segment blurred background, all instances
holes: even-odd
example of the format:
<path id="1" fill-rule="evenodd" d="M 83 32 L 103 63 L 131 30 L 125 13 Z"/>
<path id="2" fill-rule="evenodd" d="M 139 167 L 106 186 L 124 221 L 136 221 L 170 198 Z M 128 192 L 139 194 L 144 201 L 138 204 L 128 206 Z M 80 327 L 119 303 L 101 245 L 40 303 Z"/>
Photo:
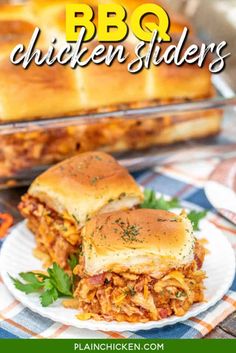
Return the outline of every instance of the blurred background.
<path id="1" fill-rule="evenodd" d="M 206 41 L 211 40 L 215 42 L 227 41 L 229 50 L 231 52 L 231 56 L 227 60 L 226 68 L 222 74 L 224 79 L 234 92 L 236 91 L 236 42 L 235 38 L 236 32 L 236 0 L 216 0 L 212 1 L 198 0 L 174 0 L 172 1 L 168 0 L 168 2 L 177 9 L 184 12 L 194 25 L 200 37 Z"/>

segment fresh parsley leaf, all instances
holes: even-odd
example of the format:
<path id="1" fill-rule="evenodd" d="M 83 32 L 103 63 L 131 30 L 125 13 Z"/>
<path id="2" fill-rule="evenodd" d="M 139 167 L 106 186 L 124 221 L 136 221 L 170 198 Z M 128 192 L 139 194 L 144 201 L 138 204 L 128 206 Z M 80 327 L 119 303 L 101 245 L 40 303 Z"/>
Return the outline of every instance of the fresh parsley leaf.
<path id="1" fill-rule="evenodd" d="M 54 288 L 53 284 L 52 284 L 50 279 L 48 277 L 46 280 L 45 278 L 44 285 L 44 290 L 52 290 L 50 289 Z"/>
<path id="2" fill-rule="evenodd" d="M 55 301 L 58 299 L 58 294 L 57 290 L 53 287 L 52 288 L 47 290 L 40 295 L 41 306 L 46 307 L 50 305 Z"/>
<path id="3" fill-rule="evenodd" d="M 68 264 L 69 264 L 71 270 L 73 271 L 74 269 L 78 263 L 78 258 L 75 254 L 71 254 L 68 260 Z"/>
<path id="4" fill-rule="evenodd" d="M 163 196 L 157 197 L 155 191 L 147 189 L 145 189 L 144 194 L 144 201 L 141 205 L 141 208 L 158 209 L 165 210 L 169 210 L 173 208 L 181 208 L 181 206 L 180 202 L 178 198 L 173 198 L 169 200 L 166 200 Z M 207 212 L 208 211 L 202 211 L 198 212 L 193 210 L 188 215 L 188 217 L 192 223 L 193 227 L 194 232 L 195 231 L 199 230 L 199 224 L 200 220 L 204 218 L 206 216 Z"/>
<path id="5" fill-rule="evenodd" d="M 48 275 L 43 274 L 39 273 L 30 272 L 24 273 L 20 273 L 20 277 L 25 281 L 25 283 L 18 279 L 16 279 L 10 276 L 10 277 L 14 284 L 17 289 L 27 294 L 35 293 L 39 293 L 42 306 L 46 307 L 51 304 L 61 296 L 72 296 L 73 281 L 76 280 L 74 276 L 70 277 L 66 272 L 55 263 L 54 262 L 52 268 L 47 269 Z"/>
<path id="6" fill-rule="evenodd" d="M 135 287 L 129 287 L 129 290 L 130 294 L 132 297 L 135 296 L 136 292 L 134 288 Z"/>
<path id="7" fill-rule="evenodd" d="M 134 288 L 135 287 L 128 286 L 128 289 L 123 292 L 127 295 L 130 295 L 131 297 L 135 296 L 136 292 Z"/>
<path id="8" fill-rule="evenodd" d="M 53 263 L 53 267 L 52 268 L 47 270 L 51 280 L 51 282 L 58 291 L 59 292 L 67 296 L 71 296 L 72 294 L 71 290 L 72 288 L 72 278 L 61 268 L 55 263 Z"/>
<path id="9" fill-rule="evenodd" d="M 36 287 L 40 288 L 44 285 L 42 281 L 39 280 L 39 277 L 41 277 L 41 274 L 39 275 L 35 273 L 31 272 L 26 272 L 28 273 L 24 272 L 23 274 L 23 272 L 19 274 L 21 278 L 25 280 L 27 282 L 31 284 L 36 286 Z"/>
<path id="10" fill-rule="evenodd" d="M 13 282 L 15 287 L 19 290 L 27 294 L 33 293 L 37 293 L 41 287 L 40 287 L 36 284 L 28 283 L 24 283 L 19 280 L 14 278 L 10 276 Z"/>
<path id="11" fill-rule="evenodd" d="M 192 210 L 188 215 L 188 217 L 191 222 L 193 226 L 193 230 L 196 231 L 200 230 L 199 229 L 199 224 L 200 220 L 206 217 L 207 213 L 207 211 L 206 210 L 198 212 L 199 211 Z"/>
<path id="12" fill-rule="evenodd" d="M 173 198 L 169 200 L 166 200 L 163 196 L 157 197 L 155 191 L 147 189 L 145 189 L 144 194 L 144 201 L 141 205 L 141 208 L 155 209 L 168 210 L 172 209 L 173 208 L 181 208 L 181 206 L 178 198 Z"/>
<path id="13" fill-rule="evenodd" d="M 76 222 L 76 223 L 80 224 L 80 222 L 77 217 L 73 214 L 72 215 L 72 216 Z"/>
<path id="14" fill-rule="evenodd" d="M 188 296 L 186 294 L 186 293 L 182 291 L 178 291 L 175 296 L 177 297 L 175 298 L 180 298 Z"/>

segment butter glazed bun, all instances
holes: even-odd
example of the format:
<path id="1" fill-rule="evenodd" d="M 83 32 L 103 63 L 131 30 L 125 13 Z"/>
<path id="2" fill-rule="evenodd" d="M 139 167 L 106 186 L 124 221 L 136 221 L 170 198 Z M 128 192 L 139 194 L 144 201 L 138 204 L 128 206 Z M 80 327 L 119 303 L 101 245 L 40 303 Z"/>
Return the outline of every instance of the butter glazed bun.
<path id="1" fill-rule="evenodd" d="M 137 74 L 129 74 L 126 63 L 122 65 L 115 61 L 112 66 L 89 64 L 86 68 L 78 67 L 73 70 L 69 67 L 62 67 L 56 64 L 49 68 L 44 65 L 38 68 L 32 63 L 26 71 L 12 65 L 7 65 L 9 57 L 0 53 L 0 73 L 0 85 L 5 88 L 0 89 L 0 121 L 10 121 L 74 115 L 86 112 L 113 109 L 120 109 L 125 107 L 147 106 L 154 103 L 161 104 L 192 99 L 203 99 L 214 95 L 207 61 L 202 68 L 186 65 L 181 66 L 169 65 L 151 66 L 149 70 L 143 70 Z M 48 47 L 54 37 L 58 40 L 55 46 L 56 51 L 66 44 L 65 32 L 66 24 L 66 3 L 79 4 L 76 0 L 67 1 L 61 0 L 31 0 L 22 5 L 0 7 L 0 37 L 2 29 L 6 35 L 2 36 L 12 38 L 12 32 L 18 22 L 19 28 L 17 32 L 16 42 L 26 44 L 35 27 L 39 26 L 41 33 L 37 47 L 44 52 Z M 194 36 L 194 32 L 186 19 L 172 11 L 165 6 L 165 2 L 153 1 L 151 3 L 164 5 L 170 16 L 170 34 L 174 45 L 178 43 L 182 30 L 186 25 L 190 30 L 190 34 Z M 131 32 L 123 43 L 129 56 L 127 63 L 135 59 L 134 51 L 137 44 L 137 38 Z M 138 5 L 149 2 L 148 0 L 142 1 L 113 1 L 126 7 L 128 15 L 127 22 L 130 25 L 130 15 Z M 110 1 L 94 1 L 85 2 L 94 7 L 95 24 L 97 20 L 99 4 L 110 3 Z M 89 53 L 83 57 L 86 58 L 90 54 L 98 43 L 96 38 L 92 41 L 85 44 Z M 144 17 L 144 26 L 146 22 L 156 23 L 156 16 L 150 14 Z M 212 134 L 205 122 L 204 131 L 200 133 L 200 138 Z M 213 117 L 216 126 L 213 133 L 219 132 L 219 114 Z M 183 134 L 177 140 L 187 139 L 193 137 Z M 163 50 L 170 44 L 161 43 Z M 8 45 L 9 52 L 15 46 Z M 171 131 L 175 136 L 175 125 Z M 196 42 L 192 36 L 190 42 Z M 196 130 L 194 125 L 193 129 L 195 135 Z"/>
<path id="2" fill-rule="evenodd" d="M 0 116 L 4 116 L 6 120 L 10 121 L 24 117 L 24 119 L 49 117 L 61 116 L 62 111 L 68 114 L 73 114 L 77 109 L 80 102 L 80 94 L 77 88 L 77 83 L 72 71 L 68 67 L 57 64 L 50 66 L 38 66 L 33 62 L 26 70 L 19 66 L 12 65 L 7 58 L 0 60 Z M 6 86 L 6 76 L 8 80 L 8 84 Z M 12 104 L 12 97 L 14 97 L 14 104 Z"/>
<path id="3" fill-rule="evenodd" d="M 8 56 L 12 50 L 17 44 L 21 43 L 27 46 L 34 30 L 37 25 L 37 21 L 34 15 L 27 4 L 0 4 L 0 58 Z M 42 35 L 39 41 L 40 46 L 42 46 L 45 39 L 43 35 Z"/>
<path id="4" fill-rule="evenodd" d="M 55 46 L 56 51 L 66 44 L 65 32 L 66 24 L 66 3 L 79 4 L 76 0 L 67 1 L 61 0 L 31 0 L 22 5 L 16 5 L 0 6 L 0 59 L 1 84 L 0 95 L 0 120 L 8 121 L 75 115 L 85 112 L 113 109 L 120 109 L 124 105 L 132 107 L 149 105 L 155 102 L 159 104 L 183 101 L 190 99 L 203 99 L 214 95 L 207 61 L 202 68 L 186 65 L 181 66 L 169 65 L 151 66 L 150 70 L 143 70 L 136 75 L 128 72 L 126 63 L 122 65 L 116 62 L 111 66 L 90 64 L 86 68 L 78 67 L 72 71 L 69 66 L 63 69 L 59 64 L 49 68 L 44 65 L 38 68 L 31 64 L 26 71 L 12 65 L 8 68 L 9 54 L 16 43 L 27 44 L 36 26 L 41 29 L 40 39 L 36 47 L 45 52 L 54 37 L 58 40 Z M 177 44 L 183 29 L 186 25 L 190 30 L 191 38 L 190 43 L 195 42 L 194 32 L 186 19 L 166 7 L 165 2 L 153 1 L 151 3 L 164 5 L 170 16 L 170 33 L 172 40 L 172 44 Z M 131 32 L 123 44 L 129 54 L 127 65 L 135 58 L 134 51 L 137 44 L 137 38 Z M 148 0 L 142 1 L 113 1 L 125 7 L 128 14 L 127 23 L 130 24 L 130 15 L 138 5 L 149 2 Z M 110 3 L 110 1 L 96 1 L 88 0 L 87 4 L 93 6 L 96 24 L 98 13 L 98 4 Z M 14 44 L 7 44 L 8 55 L 2 53 L 6 51 L 1 48 L 1 31 L 5 47 L 6 37 L 12 39 Z M 96 37 L 93 41 L 86 43 L 89 55 L 98 43 Z M 150 14 L 144 17 L 144 22 L 156 23 L 156 16 Z M 211 133 L 205 125 L 203 136 L 207 136 Z M 219 131 L 218 119 L 214 117 L 217 126 L 214 132 Z M 163 50 L 170 44 L 161 43 Z M 192 137 L 186 136 L 187 139 Z"/>
<path id="5" fill-rule="evenodd" d="M 29 195 L 35 198 L 60 214 L 67 214 L 76 218 L 80 225 L 82 225 L 97 212 L 108 212 L 116 210 L 131 208 L 141 203 L 143 199 L 143 195 L 139 187 L 127 170 L 120 165 L 112 156 L 102 152 L 87 152 L 68 159 L 56 165 L 35 179 L 28 192 Z"/>
<path id="6" fill-rule="evenodd" d="M 192 226 L 190 221 L 184 214 L 179 215 L 166 211 L 161 210 L 139 209 L 134 209 L 126 212 L 122 211 L 98 215 L 86 224 L 82 231 L 83 245 L 83 251 L 85 262 L 85 272 L 90 276 L 96 275 L 109 271 L 120 273 L 128 271 L 137 274 L 150 274 L 154 277 L 159 277 L 163 273 L 171 269 L 183 266 L 192 262 L 194 257 L 194 239 Z"/>

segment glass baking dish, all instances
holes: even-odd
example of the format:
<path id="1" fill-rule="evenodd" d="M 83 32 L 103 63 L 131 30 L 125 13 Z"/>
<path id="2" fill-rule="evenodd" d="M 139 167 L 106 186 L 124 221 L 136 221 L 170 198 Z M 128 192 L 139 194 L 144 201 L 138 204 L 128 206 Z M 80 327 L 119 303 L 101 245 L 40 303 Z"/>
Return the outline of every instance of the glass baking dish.
<path id="1" fill-rule="evenodd" d="M 0 123 L 0 188 L 29 184 L 34 177 L 54 163 L 87 149 L 83 147 L 84 138 L 89 144 L 89 150 L 98 149 L 113 153 L 131 172 L 155 165 L 190 160 L 215 156 L 227 157 L 236 154 L 236 97 L 227 92 L 225 98 L 221 91 L 217 98 L 191 102 L 160 105 L 155 105 L 147 107 L 104 112 L 92 113 L 85 115 L 30 121 L 20 121 L 12 123 Z M 181 122 L 190 121 L 194 124 L 195 118 L 199 119 L 203 116 L 210 116 L 216 112 L 224 117 L 221 132 L 217 134 L 209 134 L 208 138 L 190 139 L 170 145 L 168 141 L 164 142 L 153 137 L 158 135 L 167 121 L 174 126 L 181 126 Z M 129 144 L 124 143 L 124 134 L 119 133 L 116 141 L 112 129 L 129 125 Z M 101 135 L 105 125 L 107 129 L 107 134 L 111 134 L 111 139 L 106 137 L 106 144 L 102 144 Z M 143 136 L 142 126 L 149 126 L 145 131 Z M 211 120 L 206 119 L 203 124 L 207 124 Z"/>
<path id="2" fill-rule="evenodd" d="M 236 102 L 234 73 L 236 68 L 232 56 L 226 68 L 220 75 L 213 76 L 213 84 L 218 94 L 216 98 L 211 99 L 161 105 L 157 102 L 150 102 L 138 107 L 122 106 L 113 111 L 99 112 L 68 117 L 28 121 L 20 121 L 9 123 L 0 123 L 0 188 L 27 184 L 38 174 L 49 166 L 74 154 L 88 150 L 99 149 L 112 153 L 119 159 L 121 163 L 133 171 L 156 165 L 216 156 L 226 158 L 236 153 L 236 123 L 235 110 Z M 210 40 L 214 35 L 214 41 L 227 40 L 226 35 L 236 31 L 229 30 L 230 23 L 226 12 L 221 16 L 219 10 L 223 3 L 227 5 L 229 1 L 216 0 L 216 2 L 197 0 L 168 1 L 174 6 L 192 22 L 202 40 Z M 220 133 L 216 134 L 217 129 L 210 130 L 211 117 L 215 114 L 223 117 Z M 204 120 L 201 127 L 205 132 L 209 129 L 209 134 L 204 134 L 204 138 L 195 131 L 202 117 L 210 117 Z M 181 135 L 182 138 L 166 136 L 167 127 L 170 127 L 172 133 Z M 185 121 L 189 121 L 188 129 L 185 142 L 185 133 L 182 128 Z M 214 18 L 221 20 L 209 21 L 208 13 L 214 13 Z M 234 53 L 233 41 L 229 39 L 231 52 Z M 236 3 L 232 0 L 231 5 Z"/>

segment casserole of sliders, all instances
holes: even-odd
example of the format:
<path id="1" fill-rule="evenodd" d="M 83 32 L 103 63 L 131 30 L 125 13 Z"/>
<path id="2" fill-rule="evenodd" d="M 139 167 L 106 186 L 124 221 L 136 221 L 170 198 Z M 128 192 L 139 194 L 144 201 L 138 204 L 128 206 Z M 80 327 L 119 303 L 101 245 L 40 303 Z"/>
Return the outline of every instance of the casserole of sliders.
<path id="1" fill-rule="evenodd" d="M 79 263 L 74 270 L 74 275 L 78 276 L 79 280 L 74 292 L 74 300 L 63 301 L 65 306 L 82 310 L 78 318 L 84 320 L 90 319 L 112 321 L 145 322 L 165 318 L 172 315 L 183 316 L 189 309 L 192 304 L 204 300 L 203 285 L 205 274 L 201 269 L 205 254 L 204 248 L 194 237 L 191 223 L 186 216 L 184 212 L 180 215 L 160 210 L 134 209 L 126 211 L 119 211 L 97 215 L 85 225 L 82 231 L 82 250 L 79 257 Z"/>
<path id="2" fill-rule="evenodd" d="M 29 0 L 21 4 L 0 5 L 0 123 L 32 121 L 33 131 L 20 131 L 13 128 L 2 134 L 0 140 L 0 178 L 20 177 L 29 169 L 47 166 L 79 153 L 100 149 L 107 152 L 115 152 L 142 149 L 155 145 L 166 145 L 181 141 L 211 136 L 219 132 L 222 114 L 217 110 L 213 110 L 173 115 L 165 115 L 157 119 L 152 118 L 143 120 L 137 117 L 129 120 L 122 118 L 104 118 L 98 123 L 89 123 L 64 127 L 59 125 L 39 127 L 36 121 L 46 118 L 53 118 L 107 111 L 149 106 L 211 98 L 215 95 L 207 60 L 202 68 L 185 64 L 181 66 L 167 65 L 163 64 L 158 67 L 153 66 L 134 75 L 128 73 L 126 66 L 115 63 L 110 67 L 103 65 L 90 65 L 85 68 L 79 67 L 73 70 L 68 67 L 56 64 L 50 67 L 44 65 L 39 67 L 32 62 L 26 71 L 20 65 L 12 65 L 9 61 L 9 55 L 16 44 L 21 43 L 27 46 L 34 30 L 37 26 L 42 30 L 37 46 L 41 51 L 46 49 L 53 37 L 58 38 L 57 48 L 65 41 L 65 1 Z M 171 10 L 163 1 L 163 6 L 169 13 L 171 22 L 170 33 L 173 44 L 177 44 L 185 25 L 190 29 L 192 43 L 198 43 L 194 30 L 185 18 Z M 122 4 L 130 14 L 142 1 L 112 1 Z M 128 36 L 125 43 L 128 52 L 132 54 L 137 43 L 135 38 Z M 98 44 L 96 36 L 93 41 L 86 44 L 90 51 Z M 97 2 L 90 0 L 85 2 L 92 5 L 97 16 Z M 155 22 L 156 18 L 150 15 L 144 21 Z M 160 4 L 159 0 L 152 2 Z"/>

